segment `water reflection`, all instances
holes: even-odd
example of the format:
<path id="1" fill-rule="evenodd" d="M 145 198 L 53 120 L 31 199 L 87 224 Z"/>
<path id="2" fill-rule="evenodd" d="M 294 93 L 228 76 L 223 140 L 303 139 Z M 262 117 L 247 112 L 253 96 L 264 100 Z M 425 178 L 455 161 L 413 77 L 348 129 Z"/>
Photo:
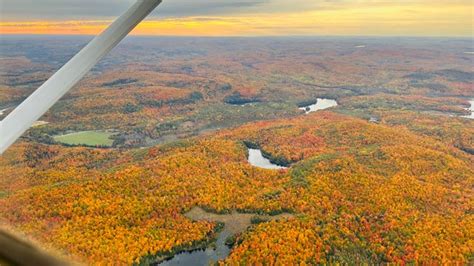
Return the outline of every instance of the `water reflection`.
<path id="1" fill-rule="evenodd" d="M 308 106 L 298 108 L 301 110 L 303 110 L 308 114 L 316 111 L 325 109 L 336 106 L 338 105 L 336 101 L 332 99 L 330 99 L 318 98 L 316 103 Z"/>
<path id="2" fill-rule="evenodd" d="M 286 167 L 281 166 L 271 163 L 269 159 L 265 158 L 262 153 L 261 150 L 257 149 L 253 149 L 249 148 L 248 150 L 249 154 L 248 160 L 251 165 L 262 168 L 269 169 L 285 169 Z"/>

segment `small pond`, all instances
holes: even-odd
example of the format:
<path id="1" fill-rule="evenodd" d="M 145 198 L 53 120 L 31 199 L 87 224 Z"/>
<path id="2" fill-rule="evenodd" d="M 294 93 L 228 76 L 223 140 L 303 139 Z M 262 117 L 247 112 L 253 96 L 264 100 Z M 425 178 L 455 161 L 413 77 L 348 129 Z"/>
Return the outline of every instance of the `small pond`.
<path id="1" fill-rule="evenodd" d="M 286 167 L 274 164 L 268 159 L 264 157 L 260 149 L 255 149 L 249 148 L 248 151 L 249 155 L 248 157 L 248 161 L 251 165 L 262 168 L 269 169 L 285 169 Z"/>
<path id="2" fill-rule="evenodd" d="M 466 116 L 463 116 L 463 117 L 471 119 L 474 119 L 474 99 L 470 101 L 469 102 L 471 106 L 466 110 L 471 111 L 471 114 Z"/>
<path id="3" fill-rule="evenodd" d="M 6 113 L 5 112 L 9 110 L 11 108 L 8 108 L 0 110 L 0 116 L 2 116 Z"/>

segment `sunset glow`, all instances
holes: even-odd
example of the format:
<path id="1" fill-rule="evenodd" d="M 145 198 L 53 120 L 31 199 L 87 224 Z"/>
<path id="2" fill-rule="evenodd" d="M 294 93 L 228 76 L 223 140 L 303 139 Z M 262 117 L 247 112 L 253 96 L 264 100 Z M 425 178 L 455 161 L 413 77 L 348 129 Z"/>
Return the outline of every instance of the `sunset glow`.
<path id="1" fill-rule="evenodd" d="M 280 12 L 252 14 L 243 14 L 219 16 L 199 16 L 177 17 L 159 19 L 153 18 L 142 23 L 132 34 L 139 35 L 216 36 L 270 36 L 293 35 L 383 35 L 426 36 L 471 36 L 473 23 L 472 8 L 467 2 L 459 1 L 454 3 L 418 3 L 363 5 L 347 4 L 342 8 L 332 8 L 317 10 L 310 10 L 303 12 Z M 0 34 L 97 34 L 111 23 L 112 19 L 104 20 L 48 21 L 0 21 Z"/>

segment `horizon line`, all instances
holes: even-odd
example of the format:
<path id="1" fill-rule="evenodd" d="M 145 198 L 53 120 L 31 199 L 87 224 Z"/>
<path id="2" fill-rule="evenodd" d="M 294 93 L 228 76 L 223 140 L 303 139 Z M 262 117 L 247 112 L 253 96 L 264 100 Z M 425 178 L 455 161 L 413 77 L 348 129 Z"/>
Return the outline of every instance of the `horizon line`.
<path id="1" fill-rule="evenodd" d="M 156 34 L 131 34 L 126 37 L 155 37 L 186 38 L 317 38 L 315 37 L 324 38 L 335 38 L 333 37 L 342 38 L 419 38 L 430 39 L 428 38 L 459 39 L 474 39 L 474 35 L 354 35 L 348 34 L 320 35 L 316 34 L 312 35 L 265 35 L 170 35 L 166 34 L 162 35 Z M 99 34 L 71 34 L 53 33 L 49 34 L 41 33 L 4 33 L 0 32 L 0 40 L 4 37 L 27 36 L 51 36 L 49 37 L 57 36 L 74 37 L 72 36 L 83 37 L 94 37 Z"/>

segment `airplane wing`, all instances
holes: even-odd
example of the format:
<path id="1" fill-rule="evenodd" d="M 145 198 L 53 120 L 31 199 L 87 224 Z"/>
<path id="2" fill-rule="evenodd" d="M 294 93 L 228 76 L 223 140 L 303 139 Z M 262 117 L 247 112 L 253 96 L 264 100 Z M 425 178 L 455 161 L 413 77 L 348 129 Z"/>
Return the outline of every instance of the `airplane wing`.
<path id="1" fill-rule="evenodd" d="M 112 49 L 152 11 L 161 3 L 161 0 L 139 0 L 121 16 L 111 24 L 108 28 L 95 38 L 76 55 L 61 68 L 49 79 L 8 115 L 5 119 L 0 122 L 0 155 L 11 145 L 37 120 L 66 93 L 83 78 L 92 67 Z"/>

